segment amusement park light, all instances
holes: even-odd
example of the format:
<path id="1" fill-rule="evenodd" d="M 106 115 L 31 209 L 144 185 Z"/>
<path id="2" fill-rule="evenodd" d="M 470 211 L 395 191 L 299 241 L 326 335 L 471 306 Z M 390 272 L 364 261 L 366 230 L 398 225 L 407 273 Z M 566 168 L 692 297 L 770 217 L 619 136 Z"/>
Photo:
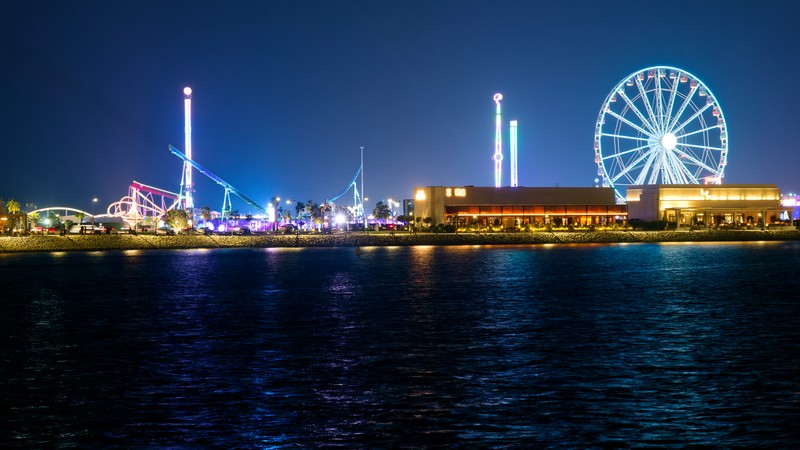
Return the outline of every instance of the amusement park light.
<path id="1" fill-rule="evenodd" d="M 665 133 L 662 138 L 661 143 L 663 147 L 667 150 L 672 150 L 676 147 L 677 143 L 677 137 L 672 133 Z"/>
<path id="2" fill-rule="evenodd" d="M 192 89 L 188 86 L 183 89 L 183 91 L 184 95 L 189 96 L 192 94 Z"/>
<path id="3" fill-rule="evenodd" d="M 502 130 L 501 125 L 501 107 L 500 102 L 503 98 L 502 93 L 496 93 L 493 97 L 494 102 L 496 103 L 496 125 L 495 148 L 495 152 L 493 157 L 494 165 L 495 187 L 501 187 L 501 171 L 503 155 L 502 154 L 502 143 L 501 134 Z"/>

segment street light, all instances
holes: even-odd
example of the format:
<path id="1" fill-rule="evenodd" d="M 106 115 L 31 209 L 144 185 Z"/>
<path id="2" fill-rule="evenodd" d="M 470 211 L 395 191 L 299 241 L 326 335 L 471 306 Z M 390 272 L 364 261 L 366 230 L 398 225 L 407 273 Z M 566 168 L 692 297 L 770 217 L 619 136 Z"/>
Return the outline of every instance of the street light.
<path id="1" fill-rule="evenodd" d="M 278 224 L 277 226 L 278 218 L 278 210 L 280 206 L 281 201 L 281 197 L 276 195 L 275 199 L 273 223 L 273 230 L 274 234 L 278 234 Z"/>
<path id="2" fill-rule="evenodd" d="M 98 200 L 98 198 L 97 197 L 93 197 L 92 200 L 92 224 L 94 227 L 95 221 L 95 205 L 97 204 Z"/>
<path id="3" fill-rule="evenodd" d="M 363 198 L 365 193 L 364 190 L 364 146 L 360 146 L 361 154 L 361 206 L 363 222 L 365 234 L 367 233 L 367 229 L 366 214 L 364 207 L 364 203 L 367 199 Z"/>

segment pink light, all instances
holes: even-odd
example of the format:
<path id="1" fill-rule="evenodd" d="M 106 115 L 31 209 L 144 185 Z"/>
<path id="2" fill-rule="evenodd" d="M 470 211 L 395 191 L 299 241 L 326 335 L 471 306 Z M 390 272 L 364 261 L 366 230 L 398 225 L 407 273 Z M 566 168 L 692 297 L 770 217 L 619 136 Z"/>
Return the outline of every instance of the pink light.
<path id="1" fill-rule="evenodd" d="M 185 152 L 187 159 L 192 160 L 191 135 L 191 88 L 187 86 L 183 91 L 185 95 L 184 103 L 185 115 Z M 194 208 L 193 199 L 192 166 L 187 162 L 184 163 L 185 169 L 185 198 L 186 196 L 185 208 L 190 209 Z"/>

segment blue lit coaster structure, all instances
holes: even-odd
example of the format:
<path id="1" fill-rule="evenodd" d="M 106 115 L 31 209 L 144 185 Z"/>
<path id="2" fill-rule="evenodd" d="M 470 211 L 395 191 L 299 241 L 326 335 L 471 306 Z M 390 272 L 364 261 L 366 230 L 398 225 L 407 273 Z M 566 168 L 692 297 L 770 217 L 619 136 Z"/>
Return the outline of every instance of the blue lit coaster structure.
<path id="1" fill-rule="evenodd" d="M 324 203 L 330 206 L 332 211 L 336 212 L 336 207 L 335 202 L 345 194 L 352 188 L 353 192 L 353 207 L 347 207 L 352 217 L 357 220 L 364 217 L 364 212 L 362 198 L 357 186 L 357 180 L 363 169 L 363 163 L 357 170 L 350 183 L 348 183 L 345 189 L 337 195 L 330 198 L 326 199 Z"/>
<path id="2" fill-rule="evenodd" d="M 608 94 L 598 115 L 594 139 L 595 160 L 598 179 L 602 186 L 614 188 L 619 204 L 625 201 L 624 186 L 654 184 L 722 184 L 728 157 L 728 138 L 726 122 L 717 98 L 699 78 L 684 70 L 668 66 L 655 66 L 636 71 L 624 78 Z"/>
<path id="3" fill-rule="evenodd" d="M 170 144 L 169 149 L 175 156 L 177 156 L 197 170 L 224 188 L 224 194 L 222 210 L 222 218 L 229 218 L 231 211 L 231 194 L 235 195 L 262 214 L 267 214 L 266 210 L 256 202 L 222 179 L 195 161 L 191 159 L 185 154 Z"/>

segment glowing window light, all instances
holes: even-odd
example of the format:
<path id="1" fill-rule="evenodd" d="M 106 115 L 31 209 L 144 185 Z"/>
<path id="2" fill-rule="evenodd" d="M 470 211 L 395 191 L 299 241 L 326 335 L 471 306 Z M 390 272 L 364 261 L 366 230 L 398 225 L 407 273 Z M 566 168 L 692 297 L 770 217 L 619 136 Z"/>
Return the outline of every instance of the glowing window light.
<path id="1" fill-rule="evenodd" d="M 425 201 L 426 199 L 426 195 L 424 190 L 422 189 L 418 189 L 415 195 L 415 200 L 420 201 Z"/>

